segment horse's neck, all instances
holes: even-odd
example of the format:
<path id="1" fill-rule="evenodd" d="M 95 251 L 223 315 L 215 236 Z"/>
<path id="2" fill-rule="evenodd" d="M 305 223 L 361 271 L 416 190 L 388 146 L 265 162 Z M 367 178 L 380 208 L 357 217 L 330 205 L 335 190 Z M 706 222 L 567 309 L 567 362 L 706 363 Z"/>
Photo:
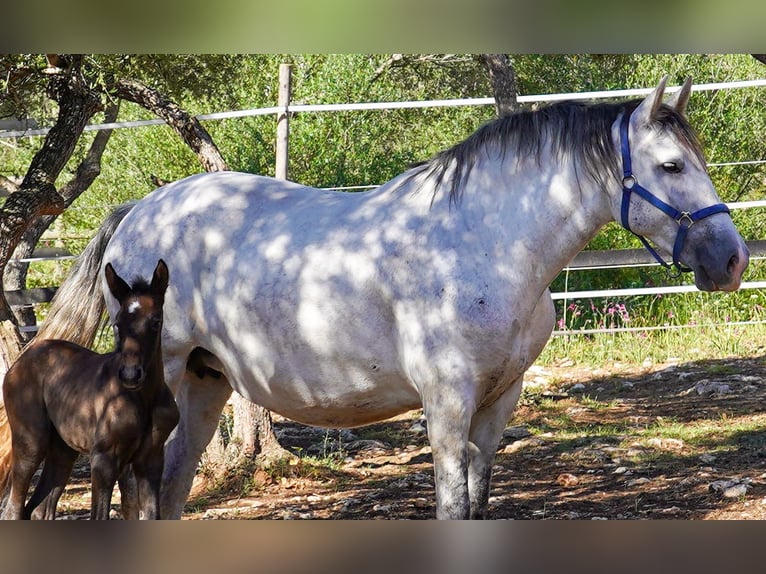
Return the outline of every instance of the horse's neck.
<path id="1" fill-rule="evenodd" d="M 581 171 L 577 172 L 569 162 L 558 160 L 541 161 L 525 160 L 520 166 L 511 158 L 502 162 L 496 161 L 486 165 L 478 164 L 472 171 L 459 209 L 470 209 L 481 222 L 493 226 L 506 244 L 514 261 L 522 264 L 526 257 L 529 267 L 524 273 L 530 273 L 546 286 L 597 233 L 612 217 L 607 193 Z"/>

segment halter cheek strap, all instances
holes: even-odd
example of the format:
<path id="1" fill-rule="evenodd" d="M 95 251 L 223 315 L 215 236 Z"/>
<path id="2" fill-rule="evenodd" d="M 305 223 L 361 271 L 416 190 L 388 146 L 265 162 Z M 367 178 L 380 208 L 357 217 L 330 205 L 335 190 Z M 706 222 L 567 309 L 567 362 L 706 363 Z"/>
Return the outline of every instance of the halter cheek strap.
<path id="1" fill-rule="evenodd" d="M 620 125 L 620 134 L 623 171 L 623 188 L 621 208 L 621 223 L 623 227 L 637 236 L 659 264 L 668 269 L 675 267 L 677 271 L 676 276 L 692 270 L 680 263 L 680 256 L 688 231 L 697 221 L 718 213 L 730 213 L 729 207 L 722 203 L 717 204 L 692 212 L 680 211 L 665 202 L 640 185 L 632 170 L 630 148 L 628 135 L 630 114 L 625 112 Z M 654 248 L 650 244 L 646 238 L 632 231 L 629 225 L 629 212 L 632 193 L 635 193 L 655 207 L 676 221 L 679 227 L 672 253 L 672 265 L 664 261 Z"/>

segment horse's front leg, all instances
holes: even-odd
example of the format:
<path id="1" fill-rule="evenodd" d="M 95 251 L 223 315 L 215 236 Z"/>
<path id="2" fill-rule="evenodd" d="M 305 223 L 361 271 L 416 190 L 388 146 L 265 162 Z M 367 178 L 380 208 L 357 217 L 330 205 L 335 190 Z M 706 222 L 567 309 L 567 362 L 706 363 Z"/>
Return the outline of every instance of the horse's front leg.
<path id="1" fill-rule="evenodd" d="M 119 474 L 118 463 L 116 456 L 109 452 L 104 452 L 96 451 L 91 454 L 91 486 L 92 484 L 91 520 L 108 520 L 111 506 L 111 498 L 113 490 Z"/>
<path id="2" fill-rule="evenodd" d="M 446 519 L 468 519 L 470 515 L 470 506 L 468 486 L 468 437 L 473 403 L 450 386 L 433 390 L 430 397 L 424 398 L 424 411 L 427 421 L 428 435 L 433 457 L 436 498 L 436 518 L 441 520 Z"/>
<path id="3" fill-rule="evenodd" d="M 149 439 L 143 446 L 141 452 L 134 458 L 132 466 L 138 492 L 139 518 L 145 520 L 155 520 L 161 518 L 160 505 L 160 496 L 162 477 L 164 465 L 164 450 L 166 441 L 179 420 L 179 412 L 172 394 L 168 388 L 164 386 L 151 413 L 152 425 Z"/>
<path id="4" fill-rule="evenodd" d="M 139 460 L 134 460 L 133 465 L 138 492 L 139 507 L 140 509 L 139 518 L 143 520 L 156 520 L 160 518 L 160 491 L 162 476 L 164 454 L 162 446 L 158 449 L 154 449 Z"/>
<path id="5" fill-rule="evenodd" d="M 124 520 L 137 520 L 140 516 L 139 498 L 138 489 L 136 478 L 132 465 L 129 465 L 118 479 L 121 498 L 121 512 Z"/>
<path id="6" fill-rule="evenodd" d="M 514 381 L 509 389 L 494 402 L 490 405 L 479 409 L 472 420 L 469 438 L 469 457 L 468 484 L 471 510 L 470 515 L 471 519 L 486 519 L 491 483 L 492 468 L 496 455 L 497 448 L 506 425 L 517 403 L 523 385 L 523 377 L 519 377 Z"/>
<path id="7" fill-rule="evenodd" d="M 509 351 L 510 362 L 508 366 L 516 378 L 496 399 L 485 406 L 480 406 L 472 420 L 469 438 L 469 450 L 470 460 L 468 477 L 471 506 L 471 518 L 486 519 L 490 489 L 492 469 L 498 445 L 504 429 L 511 417 L 520 396 L 523 384 L 523 374 L 531 363 L 537 358 L 547 342 L 555 322 L 555 310 L 549 292 L 546 290 L 536 304 L 523 329 L 515 321 L 511 333 Z"/>

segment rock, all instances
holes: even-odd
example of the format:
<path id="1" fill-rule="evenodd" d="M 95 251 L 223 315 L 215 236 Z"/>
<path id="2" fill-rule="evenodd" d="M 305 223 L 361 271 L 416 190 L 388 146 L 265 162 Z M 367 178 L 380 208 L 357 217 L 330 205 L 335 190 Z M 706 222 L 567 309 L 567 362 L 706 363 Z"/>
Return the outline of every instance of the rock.
<path id="1" fill-rule="evenodd" d="M 695 393 L 700 396 L 707 395 L 721 395 L 731 393 L 731 389 L 729 385 L 718 381 L 711 381 L 705 379 L 697 383 L 692 387 L 681 393 L 683 395 Z"/>
<path id="2" fill-rule="evenodd" d="M 735 498 L 739 498 L 745 495 L 750 487 L 751 483 L 750 479 L 744 479 L 734 478 L 736 479 L 721 480 L 717 480 L 711 483 L 708 487 L 710 491 L 718 494 L 723 498 L 731 499 Z"/>
<path id="3" fill-rule="evenodd" d="M 418 434 L 423 434 L 427 432 L 427 421 L 425 417 L 421 417 L 416 421 L 409 427 L 409 431 Z"/>
<path id="4" fill-rule="evenodd" d="M 503 431 L 502 438 L 508 440 L 517 440 L 525 438 L 531 436 L 531 432 L 525 427 L 521 426 L 516 426 L 507 428 Z"/>
<path id="5" fill-rule="evenodd" d="M 663 450 L 671 450 L 675 451 L 682 450 L 685 445 L 684 441 L 680 439 L 670 438 L 651 438 L 647 443 L 650 447 L 657 448 Z"/>
<path id="6" fill-rule="evenodd" d="M 575 486 L 579 483 L 579 478 L 571 473 L 562 473 L 557 476 L 556 482 L 563 487 L 567 488 L 571 488 Z"/>
<path id="7" fill-rule="evenodd" d="M 705 454 L 700 455 L 699 460 L 705 464 L 709 464 L 715 461 L 717 457 L 713 455 L 705 453 Z"/>
<path id="8" fill-rule="evenodd" d="M 585 389 L 585 385 L 581 383 L 576 383 L 570 387 L 569 391 L 573 393 L 582 393 Z"/>
<path id="9" fill-rule="evenodd" d="M 379 440 L 365 439 L 359 439 L 351 442 L 344 446 L 346 450 L 353 453 L 357 453 L 362 452 L 370 454 L 382 454 L 391 449 L 391 445 Z"/>

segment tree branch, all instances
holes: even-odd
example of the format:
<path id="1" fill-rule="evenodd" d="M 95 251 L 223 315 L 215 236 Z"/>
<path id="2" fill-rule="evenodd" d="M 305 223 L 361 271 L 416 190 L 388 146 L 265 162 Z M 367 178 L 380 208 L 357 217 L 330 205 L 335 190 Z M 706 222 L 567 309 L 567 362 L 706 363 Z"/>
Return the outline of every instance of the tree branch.
<path id="1" fill-rule="evenodd" d="M 23 289 L 26 285 L 26 278 L 29 264 L 13 261 L 13 259 L 23 259 L 29 257 L 43 234 L 56 219 L 56 215 L 42 215 L 32 221 L 22 235 L 5 270 L 3 285 L 6 290 L 14 290 Z M 62 187 L 59 194 L 63 200 L 65 208 L 70 206 L 74 200 L 89 188 L 101 171 L 101 159 L 113 130 L 99 130 L 96 135 L 87 153 L 76 169 L 75 176 Z M 15 309 L 16 318 L 21 325 L 32 325 L 35 321 L 35 313 L 30 309 Z M 119 102 L 108 106 L 105 112 L 104 120 L 107 124 L 116 121 L 119 108 Z"/>
<path id="2" fill-rule="evenodd" d="M 137 81 L 121 79 L 116 82 L 115 89 L 116 95 L 121 98 L 138 104 L 151 111 L 173 128 L 197 156 L 203 167 L 207 171 L 220 171 L 229 169 L 220 152 L 207 131 L 202 126 L 197 119 L 187 113 L 174 102 L 155 90 Z"/>

